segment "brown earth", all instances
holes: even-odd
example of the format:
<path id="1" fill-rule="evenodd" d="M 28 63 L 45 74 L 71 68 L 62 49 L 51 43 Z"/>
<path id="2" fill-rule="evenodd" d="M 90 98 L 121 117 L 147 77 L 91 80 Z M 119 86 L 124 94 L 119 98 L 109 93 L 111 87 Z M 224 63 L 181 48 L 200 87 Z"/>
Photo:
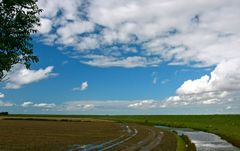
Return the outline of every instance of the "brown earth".
<path id="1" fill-rule="evenodd" d="M 2 120 L 0 118 L 0 151 L 57 151 L 66 150 L 70 146 L 76 144 L 84 145 L 91 144 L 101 144 L 109 141 L 110 140 L 117 140 L 104 146 L 106 148 L 110 146 L 114 146 L 105 150 L 124 150 L 128 151 L 137 150 L 147 150 L 170 151 L 175 151 L 177 142 L 175 137 L 172 133 L 153 127 L 133 124 L 109 122 L 110 121 L 94 121 L 94 119 L 83 120 L 59 119 L 32 119 L 32 118 L 27 120 L 25 119 L 18 120 L 14 119 Z M 131 133 L 127 132 L 130 128 Z M 122 141 L 122 143 L 118 143 Z"/>
<path id="2" fill-rule="evenodd" d="M 132 129 L 136 129 L 138 132 L 138 134 L 134 137 L 132 138 L 128 141 L 122 144 L 121 144 L 115 148 L 114 148 L 111 150 L 135 151 L 176 151 L 177 143 L 176 136 L 175 138 L 174 134 L 168 131 L 157 128 L 152 127 L 150 126 L 146 126 L 134 124 L 129 124 L 129 125 Z"/>
<path id="3" fill-rule="evenodd" d="M 0 149 L 5 151 L 9 150 L 14 151 L 57 151 L 66 150 L 67 146 L 74 144 L 82 144 L 101 143 L 115 138 L 122 134 L 122 132 L 119 124 L 111 122 L 75 122 L 53 121 L 39 121 L 17 120 L 0 120 Z"/>

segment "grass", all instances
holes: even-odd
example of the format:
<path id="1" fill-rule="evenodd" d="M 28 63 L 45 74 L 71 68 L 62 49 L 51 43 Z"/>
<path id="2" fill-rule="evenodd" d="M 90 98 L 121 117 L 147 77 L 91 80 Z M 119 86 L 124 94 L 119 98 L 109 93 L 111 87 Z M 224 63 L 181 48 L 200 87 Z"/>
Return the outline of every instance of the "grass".
<path id="1" fill-rule="evenodd" d="M 176 134 L 175 133 L 175 137 L 177 138 L 177 147 L 176 151 L 185 151 L 185 143 L 183 139 L 179 136 Z"/>

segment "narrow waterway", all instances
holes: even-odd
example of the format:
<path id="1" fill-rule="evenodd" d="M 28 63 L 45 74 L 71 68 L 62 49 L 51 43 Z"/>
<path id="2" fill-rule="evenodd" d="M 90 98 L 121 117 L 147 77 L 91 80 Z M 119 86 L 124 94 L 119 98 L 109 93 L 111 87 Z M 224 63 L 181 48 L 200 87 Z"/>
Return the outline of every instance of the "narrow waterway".
<path id="1" fill-rule="evenodd" d="M 239 149 L 226 141 L 227 140 L 224 140 L 220 137 L 219 136 L 214 134 L 201 131 L 196 131 L 191 129 L 185 128 L 175 128 L 163 126 L 155 126 L 159 128 L 164 128 L 176 131 L 179 135 L 183 134 L 188 136 L 195 145 L 196 145 L 197 151 L 240 151 L 240 149 Z"/>

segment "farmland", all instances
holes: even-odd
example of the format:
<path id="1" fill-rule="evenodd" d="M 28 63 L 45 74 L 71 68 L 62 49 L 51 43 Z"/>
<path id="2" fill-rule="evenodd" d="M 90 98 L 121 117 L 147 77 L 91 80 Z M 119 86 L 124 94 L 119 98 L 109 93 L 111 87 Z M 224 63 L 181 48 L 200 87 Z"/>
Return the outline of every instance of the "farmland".
<path id="1" fill-rule="evenodd" d="M 119 125 L 115 123 L 109 122 L 66 122 L 62 121 L 58 122 L 59 121 L 39 121 L 17 120 L 2 120 L 0 123 L 0 150 L 12 150 L 16 151 L 21 150 L 50 150 L 48 151 L 55 150 L 65 150 L 69 145 L 82 143 L 83 144 L 98 143 L 112 139 L 119 136 L 122 133 Z"/>
<path id="2" fill-rule="evenodd" d="M 16 116 L 12 117 L 4 117 L 0 118 L 0 150 L 13 151 L 29 151 L 33 150 L 40 151 L 58 151 L 65 150 L 70 147 L 75 145 L 102 144 L 108 144 L 104 146 L 114 150 L 123 150 L 128 149 L 137 150 L 141 149 L 144 150 L 164 150 L 175 151 L 177 146 L 177 141 L 175 135 L 167 131 L 149 126 L 108 121 L 100 119 L 96 119 L 88 117 L 57 117 L 23 116 Z M 108 143 L 110 139 L 115 141 Z"/>
<path id="3" fill-rule="evenodd" d="M 122 131 L 119 131 L 119 126 L 115 125 L 121 123 L 132 123 L 139 131 L 137 137 L 131 139 L 126 143 L 118 146 L 120 148 L 125 147 L 140 141 L 147 136 L 144 136 L 149 132 L 145 127 L 140 125 L 148 125 L 147 129 L 151 126 L 158 125 L 164 125 L 173 127 L 177 127 L 192 128 L 196 130 L 200 130 L 217 134 L 223 138 L 236 146 L 240 147 L 240 115 L 136 115 L 112 116 L 88 115 L 11 115 L 6 118 L 13 118 L 11 119 L 18 118 L 27 119 L 30 123 L 37 119 L 44 120 L 56 120 L 65 121 L 62 119 L 66 119 L 74 121 L 81 121 L 85 124 L 89 124 L 94 121 L 111 123 L 113 130 L 117 133 L 109 134 L 109 132 L 105 132 L 103 127 L 104 138 L 109 139 L 120 135 Z M 166 147 L 167 148 L 170 146 L 173 150 L 176 149 L 177 144 L 176 137 L 172 133 L 166 132 L 163 139 L 161 140 L 162 148 Z M 90 134 L 91 132 L 87 134 L 79 133 L 80 135 L 90 137 L 84 140 L 86 142 L 81 142 L 82 144 L 93 143 L 98 143 L 97 139 L 93 142 Z M 101 129 L 101 124 L 93 124 L 89 130 L 97 130 L 99 134 Z M 67 125 L 72 122 L 66 122 L 66 126 Z M 116 121 L 116 123 L 110 122 L 108 121 Z M 79 129 L 82 129 L 80 125 Z M 0 126 L 0 132 L 2 129 Z M 75 143 L 80 143 L 78 142 L 72 142 Z M 58 133 L 62 134 L 60 131 Z"/>

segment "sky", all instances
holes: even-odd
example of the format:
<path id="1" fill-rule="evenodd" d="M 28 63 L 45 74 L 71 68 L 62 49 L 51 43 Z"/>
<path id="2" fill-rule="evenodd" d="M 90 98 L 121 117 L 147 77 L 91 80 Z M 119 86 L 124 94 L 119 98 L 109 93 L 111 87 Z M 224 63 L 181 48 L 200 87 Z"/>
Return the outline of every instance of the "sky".
<path id="1" fill-rule="evenodd" d="M 240 0 L 234 0 L 151 0 L 38 0 L 38 6 L 44 10 L 40 15 L 41 26 L 37 28 L 39 32 L 33 36 L 34 53 L 39 57 L 40 61 L 32 65 L 31 69 L 26 69 L 22 64 L 16 64 L 0 84 L 0 111 L 7 111 L 11 113 L 32 114 L 144 114 L 240 114 L 240 108 L 240 14 Z"/>

